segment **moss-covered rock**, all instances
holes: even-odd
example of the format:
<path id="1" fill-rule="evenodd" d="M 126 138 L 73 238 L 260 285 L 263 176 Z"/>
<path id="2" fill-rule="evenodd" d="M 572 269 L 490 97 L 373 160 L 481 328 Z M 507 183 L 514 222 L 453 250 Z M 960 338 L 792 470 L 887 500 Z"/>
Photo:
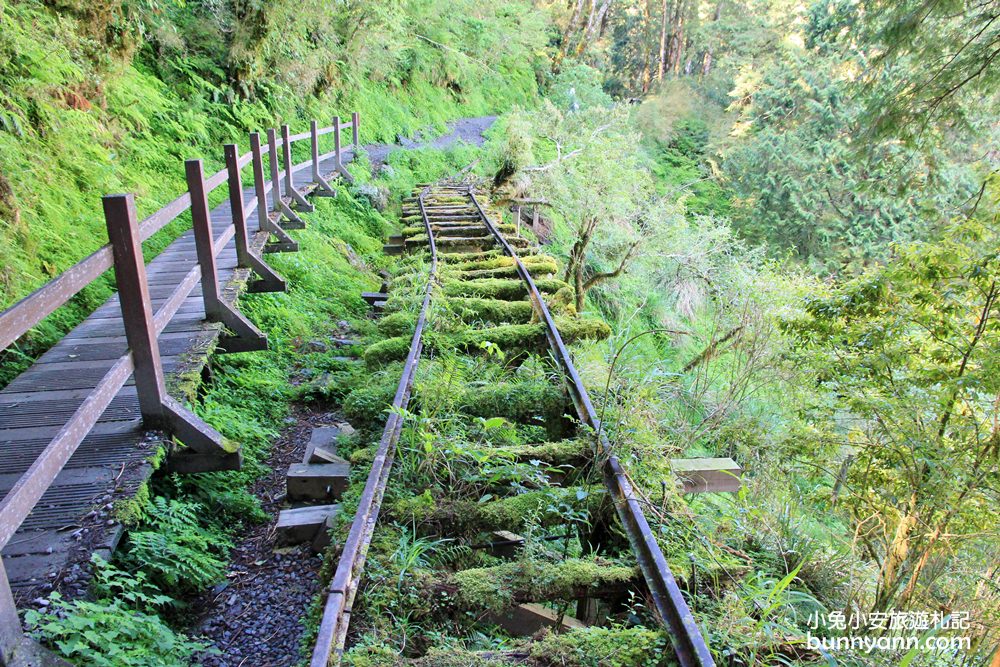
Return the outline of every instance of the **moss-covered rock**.
<path id="1" fill-rule="evenodd" d="M 366 349 L 363 356 L 369 367 L 376 367 L 389 362 L 405 360 L 408 355 L 413 337 L 397 336 L 374 343 Z M 425 348 L 431 348 L 427 344 L 430 340 L 424 340 Z M 425 339 L 430 337 L 425 335 Z"/>
<path id="2" fill-rule="evenodd" d="M 390 337 L 407 336 L 412 337 L 418 316 L 416 313 L 400 311 L 402 312 L 394 312 L 383 317 L 378 322 L 377 327 L 380 333 Z"/>

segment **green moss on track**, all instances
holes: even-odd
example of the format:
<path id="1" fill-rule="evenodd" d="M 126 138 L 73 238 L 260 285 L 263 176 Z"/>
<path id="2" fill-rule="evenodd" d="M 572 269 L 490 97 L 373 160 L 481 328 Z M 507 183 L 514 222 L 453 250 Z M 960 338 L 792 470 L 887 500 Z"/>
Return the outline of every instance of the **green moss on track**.
<path id="1" fill-rule="evenodd" d="M 469 297 L 510 300 L 524 299 L 527 295 L 527 290 L 523 282 L 518 279 L 486 279 L 444 282 L 443 289 L 446 296 L 453 297 Z M 556 293 L 561 289 L 570 287 L 567 283 L 556 279 L 543 279 L 534 282 L 541 293 Z"/>
<path id="2" fill-rule="evenodd" d="M 618 566 L 593 558 L 572 558 L 556 563 L 550 563 L 537 560 L 524 560 L 514 561 L 491 567 L 468 569 L 454 574 L 452 579 L 457 588 L 457 598 L 460 604 L 473 609 L 500 612 L 526 600 L 540 600 L 569 599 L 575 597 L 579 592 L 615 584 L 623 584 L 638 576 L 637 568 Z"/>
<path id="3" fill-rule="evenodd" d="M 429 349 L 454 349 L 466 352 L 478 351 L 488 344 L 494 345 L 508 355 L 528 351 L 541 351 L 546 344 L 545 334 L 546 328 L 542 323 L 529 324 L 509 324 L 451 334 L 427 333 L 424 337 L 424 348 Z M 610 336 L 610 327 L 602 320 L 588 319 L 559 318 L 555 323 L 565 343 L 586 339 L 601 340 Z M 398 336 L 375 343 L 366 349 L 363 359 L 373 368 L 389 362 L 406 359 L 411 341 L 407 336 Z M 393 326 L 402 322 L 401 318 L 393 322 Z"/>

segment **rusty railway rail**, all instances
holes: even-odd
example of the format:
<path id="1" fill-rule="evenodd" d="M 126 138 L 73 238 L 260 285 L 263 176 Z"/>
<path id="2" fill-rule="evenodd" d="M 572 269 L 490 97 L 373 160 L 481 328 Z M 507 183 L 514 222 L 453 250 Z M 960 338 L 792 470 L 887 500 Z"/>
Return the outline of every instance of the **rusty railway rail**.
<path id="1" fill-rule="evenodd" d="M 526 286 L 533 309 L 544 324 L 548 345 L 561 370 L 580 421 L 594 431 L 593 455 L 599 463 L 604 483 L 610 494 L 655 607 L 671 639 L 678 664 L 682 667 L 714 667 L 711 653 L 657 543 L 628 477 L 604 433 L 597 413 L 547 306 L 531 275 L 511 245 L 492 222 L 476 197 L 472 186 L 461 187 L 449 186 L 452 190 L 465 193 L 475 207 L 483 224 L 506 255 L 513 259 L 517 273 Z M 423 201 L 430 188 L 426 186 L 417 198 L 430 249 L 431 264 L 423 302 L 397 391 L 361 499 L 329 588 L 318 635 L 309 667 L 327 667 L 331 664 L 339 665 L 344 652 L 352 605 L 361 582 L 367 552 L 377 521 L 383 493 L 388 482 L 395 449 L 405 419 L 403 411 L 407 407 L 422 348 L 422 338 L 433 289 L 437 279 L 438 255 L 432 227 Z"/>
<path id="2" fill-rule="evenodd" d="M 669 629 L 678 660 L 682 667 L 706 667 L 714 664 L 711 653 L 655 539 L 638 499 L 619 460 L 614 454 L 589 395 L 575 367 L 547 306 L 530 274 L 514 250 L 489 219 L 470 187 L 469 196 L 481 215 L 483 222 L 507 254 L 514 260 L 518 273 L 527 286 L 534 309 L 544 323 L 550 348 L 562 369 L 580 421 L 595 432 L 594 455 L 600 465 L 605 484 L 615 501 L 616 510 L 628 536 L 658 613 Z"/>
<path id="3" fill-rule="evenodd" d="M 396 447 L 404 422 L 403 412 L 408 405 L 423 345 L 422 338 L 437 276 L 438 257 L 433 231 L 423 202 L 429 188 L 425 188 L 419 196 L 418 200 L 430 247 L 431 263 L 423 301 L 401 378 L 394 397 L 391 414 L 387 420 L 371 469 L 337 567 L 330 584 L 322 618 L 310 663 L 311 667 L 327 667 L 333 655 L 338 665 L 342 656 L 351 613 L 351 608 L 360 583 L 368 550 L 391 469 Z"/>

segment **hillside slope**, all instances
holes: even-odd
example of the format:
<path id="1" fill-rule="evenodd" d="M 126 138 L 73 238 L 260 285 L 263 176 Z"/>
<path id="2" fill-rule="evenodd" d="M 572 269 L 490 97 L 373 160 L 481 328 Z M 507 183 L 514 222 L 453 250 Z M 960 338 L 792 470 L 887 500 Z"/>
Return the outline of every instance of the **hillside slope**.
<path id="1" fill-rule="evenodd" d="M 286 123 L 300 131 L 309 120 L 361 112 L 361 141 L 394 141 L 429 125 L 443 131 L 446 120 L 461 116 L 501 112 L 515 104 L 531 104 L 536 97 L 538 75 L 544 68 L 545 20 L 524 0 L 486 6 L 468 2 L 448 3 L 449 12 L 437 3 L 405 3 L 391 12 L 357 3 L 269 2 L 265 8 L 245 8 L 240 3 L 200 4 L 55 2 L 0 0 L 0 209 L 0 307 L 7 307 L 103 244 L 106 238 L 98 197 L 114 191 L 135 191 L 140 215 L 147 215 L 184 191 L 182 159 L 201 156 L 213 170 L 221 164 L 221 143 L 247 144 L 247 133 Z M 109 294 L 109 277 L 93 285 L 20 342 L 20 352 L 31 356 L 51 342 Z M 147 244 L 147 252 L 157 252 L 189 222 L 181 219 Z"/>

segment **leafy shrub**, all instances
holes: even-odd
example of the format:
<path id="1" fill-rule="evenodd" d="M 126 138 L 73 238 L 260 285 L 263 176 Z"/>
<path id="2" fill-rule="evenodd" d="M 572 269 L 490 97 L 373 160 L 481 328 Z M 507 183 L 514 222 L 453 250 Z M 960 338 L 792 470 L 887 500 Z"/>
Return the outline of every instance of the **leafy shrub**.
<path id="1" fill-rule="evenodd" d="M 96 601 L 78 600 L 66 601 L 56 592 L 50 596 L 51 605 L 46 612 L 31 610 L 26 615 L 26 628 L 37 638 L 54 649 L 62 656 L 83 667 L 119 667 L 124 664 L 133 667 L 182 667 L 190 664 L 197 653 L 216 652 L 203 643 L 176 632 L 154 613 L 155 609 L 171 602 L 171 598 L 152 592 L 144 574 L 129 575 L 94 555 L 95 587 L 99 597 Z"/>
<path id="2" fill-rule="evenodd" d="M 149 573 L 153 582 L 165 590 L 192 593 L 202 590 L 220 580 L 225 574 L 225 557 L 231 544 L 222 533 L 205 528 L 198 519 L 204 509 L 200 504 L 156 497 L 151 504 L 148 519 L 148 529 L 130 533 L 126 562 Z"/>

